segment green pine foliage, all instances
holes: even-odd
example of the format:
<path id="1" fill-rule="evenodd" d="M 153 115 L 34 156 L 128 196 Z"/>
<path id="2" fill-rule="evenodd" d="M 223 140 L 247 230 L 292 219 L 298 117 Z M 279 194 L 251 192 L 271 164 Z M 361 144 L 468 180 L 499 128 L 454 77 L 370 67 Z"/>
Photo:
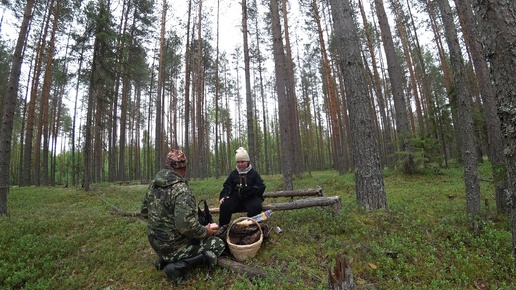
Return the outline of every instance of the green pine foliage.
<path id="1" fill-rule="evenodd" d="M 458 167 L 425 174 L 404 175 L 393 171 L 386 172 L 385 179 L 389 210 L 366 212 L 356 206 L 353 178 L 351 174 L 339 175 L 333 171 L 320 171 L 296 178 L 294 182 L 296 189 L 322 187 L 325 196 L 339 195 L 342 199 L 342 211 L 336 215 L 328 208 L 311 208 L 274 212 L 269 223 L 284 229 L 282 234 L 272 233 L 255 258 L 244 263 L 265 270 L 268 278 L 252 280 L 219 267 L 208 273 L 199 269 L 190 273 L 190 279 L 180 286 L 184 289 L 327 289 L 328 272 L 334 265 L 336 256 L 342 254 L 349 260 L 358 289 L 514 289 L 516 285 L 512 271 L 513 259 L 509 218 L 497 215 L 492 182 L 482 182 L 482 213 L 473 230 L 471 220 L 466 214 L 464 182 L 462 178 L 462 168 Z M 92 191 L 85 193 L 81 188 L 13 187 L 9 195 L 9 216 L 0 217 L 0 289 L 171 289 L 171 281 L 153 266 L 156 257 L 147 243 L 145 223 L 138 218 L 113 214 L 113 207 L 130 212 L 138 212 L 147 185 L 135 183 L 122 185 L 104 184 L 93 185 Z M 216 206 L 223 179 L 189 180 L 198 200 L 207 199 L 212 207 Z M 267 191 L 281 190 L 282 176 L 263 176 L 267 183 Z M 480 174 L 487 178 L 492 171 L 486 161 L 481 166 Z M 275 198 L 265 202 L 276 202 Z"/>

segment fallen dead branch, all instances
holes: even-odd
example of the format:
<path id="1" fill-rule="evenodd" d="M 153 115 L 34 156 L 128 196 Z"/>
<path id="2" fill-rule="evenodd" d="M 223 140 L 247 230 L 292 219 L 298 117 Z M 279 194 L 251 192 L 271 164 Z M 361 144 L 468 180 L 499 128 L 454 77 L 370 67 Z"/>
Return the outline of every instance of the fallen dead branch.
<path id="1" fill-rule="evenodd" d="M 243 274 L 249 277 L 250 278 L 262 278 L 266 277 L 266 273 L 263 270 L 255 268 L 249 266 L 230 259 L 226 257 L 219 257 L 217 263 L 219 266 L 223 268 L 234 272 L 239 274 Z"/>
<path id="2" fill-rule="evenodd" d="M 130 217 L 135 217 L 142 218 L 142 216 L 140 212 L 131 212 L 123 210 L 116 206 L 112 206 L 111 209 L 111 213 L 115 215 L 125 216 Z"/>

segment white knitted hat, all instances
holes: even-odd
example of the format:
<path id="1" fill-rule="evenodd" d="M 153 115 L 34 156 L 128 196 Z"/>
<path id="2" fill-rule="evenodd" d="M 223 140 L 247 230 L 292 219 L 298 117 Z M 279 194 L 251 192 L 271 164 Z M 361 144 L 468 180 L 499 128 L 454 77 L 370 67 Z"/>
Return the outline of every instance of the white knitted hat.
<path id="1" fill-rule="evenodd" d="M 243 147 L 239 147 L 236 151 L 235 160 L 238 161 L 250 161 L 250 158 L 247 152 Z"/>

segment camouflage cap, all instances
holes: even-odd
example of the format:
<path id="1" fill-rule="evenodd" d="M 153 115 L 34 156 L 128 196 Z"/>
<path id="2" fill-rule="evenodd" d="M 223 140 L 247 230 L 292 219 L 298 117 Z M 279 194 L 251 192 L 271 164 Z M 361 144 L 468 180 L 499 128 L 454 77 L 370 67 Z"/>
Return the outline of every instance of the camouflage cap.
<path id="1" fill-rule="evenodd" d="M 167 164 L 171 166 L 172 168 L 177 169 L 181 168 L 186 167 L 187 163 L 187 159 L 183 152 L 182 151 L 177 149 L 172 149 L 167 155 Z"/>

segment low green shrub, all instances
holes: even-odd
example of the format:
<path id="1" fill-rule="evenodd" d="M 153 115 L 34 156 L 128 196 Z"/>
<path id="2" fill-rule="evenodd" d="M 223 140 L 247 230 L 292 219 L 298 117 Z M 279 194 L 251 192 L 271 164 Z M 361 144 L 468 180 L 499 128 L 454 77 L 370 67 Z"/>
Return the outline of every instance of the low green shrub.
<path id="1" fill-rule="evenodd" d="M 272 232 L 254 259 L 244 262 L 250 266 L 262 269 L 267 273 L 267 278 L 251 280 L 244 276 L 218 267 L 209 273 L 201 269 L 190 272 L 190 279 L 181 286 L 185 289 L 327 289 L 328 272 L 334 265 L 336 256 L 341 254 L 348 258 L 358 289 L 476 289 L 480 282 L 488 289 L 516 289 L 512 267 L 514 260 L 511 249 L 511 236 L 509 218 L 497 215 L 492 183 L 482 181 L 482 215 L 474 222 L 465 213 L 465 194 L 461 168 L 456 167 L 426 174 L 402 175 L 388 171 L 385 178 L 389 210 L 366 212 L 356 206 L 353 174 L 338 175 L 335 171 L 314 172 L 295 179 L 295 187 L 299 189 L 321 187 L 326 196 L 340 195 L 342 199 L 342 211 L 336 215 L 328 208 L 311 208 L 274 212 L 269 223 L 283 229 L 282 235 Z M 170 288 L 171 283 L 162 272 L 155 269 L 153 264 L 156 257 L 147 242 L 145 222 L 137 218 L 113 214 L 113 207 L 130 212 L 138 212 L 148 186 L 133 184 L 92 186 L 92 191 L 85 192 L 80 188 L 12 187 L 8 197 L 9 216 L 0 217 L 0 289 L 157 289 Z M 224 178 L 188 181 L 198 200 L 207 199 L 212 207 L 216 206 Z M 264 176 L 268 191 L 282 190 L 282 176 Z M 482 174 L 488 174 L 487 164 L 482 164 Z M 476 222 L 476 229 L 472 230 L 471 223 Z"/>

